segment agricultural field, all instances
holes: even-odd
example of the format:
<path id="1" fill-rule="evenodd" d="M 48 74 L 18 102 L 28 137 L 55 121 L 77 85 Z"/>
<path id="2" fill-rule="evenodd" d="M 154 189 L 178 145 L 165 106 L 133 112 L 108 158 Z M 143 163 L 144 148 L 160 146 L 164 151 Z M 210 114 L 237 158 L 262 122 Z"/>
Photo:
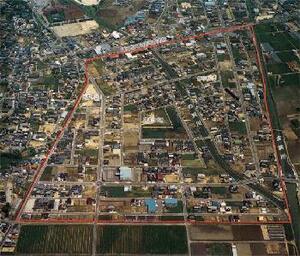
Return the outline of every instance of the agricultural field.
<path id="1" fill-rule="evenodd" d="M 236 225 L 232 226 L 220 225 L 200 225 L 198 226 L 191 226 L 189 229 L 191 239 L 197 241 L 205 241 L 209 240 L 216 241 L 221 241 L 225 240 L 229 241 L 232 240 L 236 241 L 259 240 L 263 240 L 262 232 L 260 226 L 250 225 Z"/>
<path id="2" fill-rule="evenodd" d="M 200 256 L 198 255 L 217 256 L 221 255 L 224 256 L 229 256 L 233 255 L 232 252 L 232 248 L 231 244 L 227 243 L 192 243 L 191 246 L 191 255 Z"/>
<path id="3" fill-rule="evenodd" d="M 88 225 L 26 225 L 21 227 L 20 237 L 17 244 L 16 251 L 19 254 L 23 254 L 27 253 L 40 255 L 46 253 L 50 254 L 63 253 L 67 253 L 70 255 L 79 254 L 83 254 L 90 255 L 92 251 L 92 226 Z"/>
<path id="4" fill-rule="evenodd" d="M 57 0 L 59 1 L 52 1 L 51 4 L 43 9 L 43 13 L 46 18 L 50 24 L 57 22 L 69 21 L 72 20 L 79 19 L 84 17 L 84 13 L 81 9 L 80 7 L 70 1 L 61 1 Z"/>
<path id="5" fill-rule="evenodd" d="M 235 243 L 238 255 L 266 255 L 288 255 L 284 243 L 279 243 L 273 242 L 275 243 Z M 228 256 L 233 255 L 232 250 L 232 245 L 229 243 L 210 243 L 193 242 L 191 245 L 191 255 L 200 256 L 217 256 L 221 255 L 224 256 Z"/>
<path id="6" fill-rule="evenodd" d="M 117 226 L 113 225 L 111 226 L 98 226 L 97 249 L 97 253 L 106 254 L 117 254 L 121 253 L 132 254 L 177 254 L 175 255 L 187 254 L 188 249 L 187 246 L 187 240 L 185 226 L 159 226 L 155 225 L 151 226 Z"/>

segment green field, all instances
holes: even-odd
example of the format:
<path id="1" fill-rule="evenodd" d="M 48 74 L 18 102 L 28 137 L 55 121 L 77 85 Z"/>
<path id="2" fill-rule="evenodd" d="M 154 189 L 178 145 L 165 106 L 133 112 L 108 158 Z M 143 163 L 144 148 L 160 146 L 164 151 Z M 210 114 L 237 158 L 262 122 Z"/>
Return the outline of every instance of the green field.
<path id="1" fill-rule="evenodd" d="M 135 226 L 117 226 L 114 225 L 110 226 L 98 226 L 97 247 L 97 253 L 106 254 L 112 254 L 117 255 L 121 253 L 132 254 L 187 254 L 188 249 L 187 244 L 186 230 L 184 226 L 159 226 L 155 225 Z"/>
<path id="2" fill-rule="evenodd" d="M 0 155 L 0 170 L 3 170 L 17 164 L 22 160 L 22 156 L 20 152 L 16 151 L 14 152 L 1 152 Z"/>
<path id="3" fill-rule="evenodd" d="M 225 256 L 226 255 L 228 256 L 233 255 L 232 252 L 232 248 L 231 244 L 227 243 L 212 243 L 207 245 L 208 249 L 208 255 L 216 256 L 223 255 Z"/>
<path id="4" fill-rule="evenodd" d="M 138 111 L 138 107 L 136 105 L 132 104 L 128 105 L 125 105 L 124 107 L 124 111 L 127 112 L 137 112 Z"/>
<path id="5" fill-rule="evenodd" d="M 279 74 L 290 73 L 291 71 L 286 63 L 278 63 L 274 64 L 268 64 L 267 67 L 268 71 L 273 73 L 274 74 Z"/>
<path id="6" fill-rule="evenodd" d="M 156 128 L 142 128 L 142 137 L 147 139 L 148 138 L 154 138 L 156 139 L 161 138 L 165 138 L 167 137 L 167 133 L 172 131 L 171 129 L 167 129 L 161 128 L 162 129 Z"/>
<path id="7" fill-rule="evenodd" d="M 180 119 L 174 107 L 168 107 L 167 106 L 166 111 L 170 119 L 173 126 L 173 130 L 176 132 L 183 132 L 185 131 L 182 124 Z"/>
<path id="8" fill-rule="evenodd" d="M 278 57 L 279 57 L 282 62 L 286 62 L 297 61 L 299 64 L 299 59 L 296 55 L 294 51 L 283 51 L 285 52 L 280 52 L 276 53 Z"/>
<path id="9" fill-rule="evenodd" d="M 205 167 L 205 165 L 203 161 L 204 160 L 199 159 L 187 160 L 189 159 L 185 160 L 184 159 L 181 161 L 181 165 L 187 167 L 191 167 L 198 168 L 196 167 L 202 168 L 200 167 Z"/>
<path id="10" fill-rule="evenodd" d="M 133 186 L 131 191 L 125 192 L 124 190 L 124 186 L 102 186 L 101 188 L 101 192 L 106 193 L 107 197 L 150 197 L 152 193 L 152 188 L 148 189 L 149 190 L 144 190 L 140 187 Z"/>
<path id="11" fill-rule="evenodd" d="M 194 160 L 198 157 L 197 156 L 195 153 L 191 154 L 189 153 L 185 153 L 187 154 L 182 154 L 181 156 L 182 160 Z"/>
<path id="12" fill-rule="evenodd" d="M 207 176 L 214 176 L 219 175 L 224 173 L 224 172 L 221 168 L 219 169 L 203 168 L 199 168 L 185 167 L 182 169 L 182 173 L 185 175 L 188 175 L 195 180 L 197 179 L 197 175 L 200 174 L 205 174 Z"/>
<path id="13" fill-rule="evenodd" d="M 233 122 L 229 122 L 229 127 L 231 132 L 236 132 L 242 135 L 246 135 L 247 134 L 247 130 L 246 127 L 245 122 L 239 121 L 235 121 Z"/>
<path id="14" fill-rule="evenodd" d="M 92 253 L 92 225 L 27 225 L 21 227 L 20 237 L 19 238 L 16 249 L 16 252 L 22 254 L 27 253 L 38 254 L 49 253 L 47 254 L 63 253 L 67 253 L 71 255 L 83 253 L 88 254 Z"/>
<path id="15" fill-rule="evenodd" d="M 53 167 L 47 166 L 42 173 L 40 180 L 45 181 L 50 181 L 52 177 L 52 173 Z"/>

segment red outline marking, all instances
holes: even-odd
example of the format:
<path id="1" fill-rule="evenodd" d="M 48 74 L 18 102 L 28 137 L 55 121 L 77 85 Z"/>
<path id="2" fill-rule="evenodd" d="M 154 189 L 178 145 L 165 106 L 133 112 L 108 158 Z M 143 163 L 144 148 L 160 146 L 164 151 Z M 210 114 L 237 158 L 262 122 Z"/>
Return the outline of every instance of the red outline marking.
<path id="1" fill-rule="evenodd" d="M 276 156 L 277 164 L 278 168 L 278 172 L 282 189 L 283 189 L 283 193 L 284 199 L 286 205 L 288 218 L 290 223 L 292 222 L 286 191 L 286 187 L 283 174 L 281 162 L 280 162 L 277 148 L 275 140 L 275 136 L 274 131 L 272 125 L 269 105 L 267 99 L 267 83 L 261 60 L 262 56 L 261 57 L 260 52 L 253 26 L 250 26 L 250 31 L 252 35 L 253 43 L 255 47 L 256 51 L 256 60 L 260 71 L 261 77 L 263 83 L 264 103 L 264 104 L 266 108 L 267 117 L 272 138 L 273 149 Z"/>
<path id="2" fill-rule="evenodd" d="M 52 145 L 46 154 L 45 158 L 41 160 L 40 164 L 34 176 L 33 180 L 22 201 L 16 213 L 16 222 L 25 224 L 28 223 L 52 224 L 59 223 L 96 223 L 100 224 L 111 223 L 134 224 L 155 223 L 162 223 L 169 224 L 175 223 L 206 224 L 218 225 L 222 224 L 224 225 L 228 224 L 233 225 L 241 224 L 239 225 L 266 224 L 287 224 L 291 223 L 291 217 L 286 194 L 286 188 L 282 173 L 282 167 L 280 162 L 278 156 L 274 133 L 270 118 L 270 112 L 266 96 L 266 81 L 263 70 L 256 38 L 253 28 L 253 23 L 247 23 L 249 24 L 232 26 L 227 28 L 219 28 L 210 31 L 191 36 L 176 36 L 174 39 L 137 48 L 130 50 L 124 50 L 100 55 L 84 60 L 85 71 L 84 76 L 85 78 L 83 87 L 73 106 L 66 116 L 61 129 L 56 136 L 56 138 Z M 244 29 L 248 29 L 252 35 L 252 38 L 256 53 L 256 60 L 259 67 L 263 84 L 264 94 L 264 102 L 267 112 L 267 117 L 271 131 L 272 137 L 273 150 L 275 151 L 281 185 L 283 189 L 284 199 L 286 204 L 288 220 L 276 221 L 242 221 L 238 222 L 222 221 L 216 221 L 174 220 L 147 220 L 143 221 L 139 220 L 135 221 L 125 220 L 95 220 L 95 218 L 91 219 L 36 219 L 21 219 L 24 208 L 34 187 L 38 181 L 46 164 L 53 153 L 57 145 L 69 123 L 74 113 L 78 107 L 83 95 L 87 88 L 88 84 L 88 65 L 94 61 L 103 58 L 118 58 L 127 53 L 138 53 L 150 49 L 196 39 L 200 39 L 206 36 L 211 36 L 216 34 L 233 32 L 237 30 L 242 30 Z"/>

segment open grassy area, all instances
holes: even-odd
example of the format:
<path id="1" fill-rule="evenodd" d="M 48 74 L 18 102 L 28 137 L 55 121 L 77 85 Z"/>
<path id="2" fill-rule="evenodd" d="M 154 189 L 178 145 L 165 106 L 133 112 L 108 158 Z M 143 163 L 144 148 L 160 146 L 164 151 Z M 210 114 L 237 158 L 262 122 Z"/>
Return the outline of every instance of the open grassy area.
<path id="1" fill-rule="evenodd" d="M 233 122 L 229 122 L 229 127 L 231 131 L 232 132 L 236 132 L 242 135 L 246 135 L 247 133 L 247 131 L 245 123 L 241 121 L 237 121 Z"/>
<path id="2" fill-rule="evenodd" d="M 21 254 L 30 253 L 38 255 L 46 253 L 50 254 L 61 253 L 66 253 L 69 255 L 73 255 L 83 253 L 88 254 L 92 254 L 92 226 L 88 225 L 27 225 L 21 227 L 20 237 L 19 238 L 16 249 L 16 252 Z"/>
<path id="3" fill-rule="evenodd" d="M 17 151 L 13 152 L 1 152 L 0 155 L 0 171 L 5 169 L 9 167 L 17 164 L 23 159 L 21 153 Z"/>
<path id="4" fill-rule="evenodd" d="M 195 180 L 197 179 L 197 175 L 200 174 L 204 174 L 208 176 L 212 175 L 219 175 L 224 173 L 224 171 L 220 168 L 221 169 L 201 168 L 197 168 L 185 167 L 182 169 L 182 173 L 185 175 L 189 175 Z"/>
<path id="5" fill-rule="evenodd" d="M 148 254 L 187 254 L 187 240 L 185 226 L 156 226 L 158 225 L 146 226 L 118 226 L 112 225 L 114 226 L 99 226 L 97 230 L 98 234 L 97 239 L 97 253 L 106 254 L 118 254 L 122 253 L 129 254 L 139 254 L 143 255 Z"/>
<path id="6" fill-rule="evenodd" d="M 177 206 L 175 207 L 171 207 L 167 208 L 166 212 L 171 213 L 182 213 L 183 211 L 183 202 L 180 200 L 179 199 Z"/>
<path id="7" fill-rule="evenodd" d="M 93 64 L 99 74 L 101 74 L 103 70 L 104 64 L 103 65 L 103 61 L 102 59 L 98 59 L 94 61 L 93 60 Z"/>
<path id="8" fill-rule="evenodd" d="M 80 151 L 80 155 L 91 157 L 93 157 L 97 158 L 98 156 L 98 149 L 90 149 L 86 148 L 81 150 Z"/>
<path id="9" fill-rule="evenodd" d="M 138 111 L 138 107 L 136 105 L 132 104 L 128 105 L 125 105 L 124 107 L 124 111 L 127 112 L 137 112 Z"/>
<path id="10" fill-rule="evenodd" d="M 279 57 L 282 62 L 284 62 L 297 61 L 299 64 L 299 59 L 296 55 L 294 51 L 282 51 L 284 52 L 280 52 L 276 53 L 278 57 Z"/>
<path id="11" fill-rule="evenodd" d="M 106 83 L 104 82 L 99 82 L 99 84 L 97 80 L 97 84 L 99 88 L 103 93 L 105 96 L 109 96 L 115 93 L 116 92 L 115 88 L 114 88 Z"/>
<path id="12" fill-rule="evenodd" d="M 260 23 L 259 25 L 255 26 L 255 30 L 257 34 L 267 33 L 274 32 L 282 31 L 284 29 L 282 24 L 272 23 Z"/>
<path id="13" fill-rule="evenodd" d="M 232 252 L 232 248 L 231 244 L 227 243 L 210 243 L 212 244 L 207 244 L 208 254 L 209 255 L 214 256 L 225 255 L 223 256 L 228 255 L 228 256 L 233 255 Z"/>
<path id="14" fill-rule="evenodd" d="M 181 163 L 182 166 L 188 167 L 192 167 L 197 168 L 197 167 L 202 168 L 200 167 L 205 167 L 205 166 L 204 162 L 200 159 L 195 159 L 191 160 L 187 159 L 186 160 L 182 160 Z"/>
<path id="15" fill-rule="evenodd" d="M 197 157 L 195 153 L 192 154 L 188 153 L 186 154 L 182 154 L 181 156 L 182 160 L 195 160 L 196 158 Z"/>
<path id="16" fill-rule="evenodd" d="M 44 170 L 41 176 L 40 180 L 45 181 L 50 181 L 52 177 L 52 173 L 53 167 L 47 166 Z"/>
<path id="17" fill-rule="evenodd" d="M 255 14 L 254 10 L 255 6 L 255 1 L 251 0 L 246 0 L 246 5 L 249 15 L 250 20 L 254 20 Z"/>
<path id="18" fill-rule="evenodd" d="M 102 186 L 101 188 L 101 192 L 106 193 L 107 196 L 110 197 L 150 197 L 152 192 L 152 189 L 144 190 L 140 187 L 133 186 L 131 191 L 124 191 L 124 186 Z"/>
<path id="19" fill-rule="evenodd" d="M 142 137 L 145 138 L 166 138 L 167 136 L 167 132 L 171 132 L 171 129 L 167 129 L 161 128 L 162 129 L 156 128 L 142 128 Z"/>
<path id="20" fill-rule="evenodd" d="M 275 64 L 271 64 L 267 65 L 268 72 L 272 72 L 274 74 L 279 74 L 290 73 L 291 71 L 286 63 L 277 63 Z"/>
<path id="21" fill-rule="evenodd" d="M 167 106 L 166 111 L 170 119 L 173 126 L 174 131 L 178 132 L 182 132 L 185 131 L 182 124 L 180 119 L 174 107 L 168 107 Z"/>

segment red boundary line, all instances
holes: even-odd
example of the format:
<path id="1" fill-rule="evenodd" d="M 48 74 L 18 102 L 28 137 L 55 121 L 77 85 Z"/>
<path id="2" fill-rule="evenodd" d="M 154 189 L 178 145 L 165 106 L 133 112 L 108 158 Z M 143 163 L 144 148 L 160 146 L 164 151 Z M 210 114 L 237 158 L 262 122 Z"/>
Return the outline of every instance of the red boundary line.
<path id="1" fill-rule="evenodd" d="M 73 106 L 63 121 L 62 127 L 56 136 L 55 140 L 43 159 L 41 161 L 34 176 L 33 180 L 29 188 L 25 194 L 25 196 L 16 212 L 16 222 L 21 224 L 36 223 L 45 224 L 66 223 L 89 224 L 93 223 L 104 224 L 109 223 L 114 224 L 143 224 L 152 223 L 163 224 L 161 223 L 169 224 L 180 223 L 184 224 L 186 223 L 203 225 L 208 224 L 220 224 L 224 225 L 229 224 L 241 225 L 264 224 L 287 224 L 291 223 L 290 211 L 288 207 L 285 183 L 283 179 L 281 164 L 278 157 L 274 133 L 272 127 L 270 116 L 270 112 L 266 96 L 266 79 L 265 79 L 256 38 L 253 28 L 254 24 L 249 23 L 242 25 L 238 25 L 226 28 L 219 28 L 206 32 L 191 36 L 178 36 L 174 39 L 165 41 L 160 43 L 156 43 L 130 50 L 123 50 L 116 52 L 99 55 L 95 57 L 84 60 L 85 74 L 84 84 Z M 140 220 L 136 221 L 122 220 L 96 220 L 95 218 L 89 219 L 29 219 L 20 219 L 24 208 L 34 187 L 38 181 L 49 159 L 53 153 L 59 141 L 62 137 L 64 132 L 71 120 L 74 113 L 78 107 L 83 95 L 87 88 L 89 83 L 88 78 L 88 65 L 94 61 L 103 58 L 118 58 L 127 53 L 138 53 L 150 49 L 187 41 L 221 33 L 228 33 L 243 29 L 247 29 L 251 32 L 253 41 L 256 51 L 256 60 L 260 70 L 264 91 L 264 101 L 267 111 L 267 117 L 271 131 L 273 148 L 277 157 L 277 162 L 281 184 L 287 209 L 288 220 L 276 221 L 242 221 L 238 222 L 222 221 L 216 221 L 174 220 L 157 220 L 153 221 L 149 220 L 142 221 Z"/>
<path id="2" fill-rule="evenodd" d="M 131 220 L 97 220 L 93 219 L 36 219 L 22 219 L 17 223 L 22 224 L 60 224 L 58 223 L 72 224 L 70 223 L 79 224 L 129 224 L 127 225 L 134 224 L 184 224 L 211 225 L 260 225 L 283 224 L 290 224 L 289 220 L 275 221 L 242 221 L 238 222 L 222 221 L 207 221 L 185 220 L 187 221 L 181 220 Z"/>
<path id="3" fill-rule="evenodd" d="M 267 83 L 263 66 L 261 59 L 264 56 L 261 56 L 259 47 L 257 41 L 253 26 L 250 26 L 250 31 L 252 35 L 253 43 L 255 47 L 256 51 L 256 59 L 259 69 L 260 72 L 263 85 L 264 100 L 264 104 L 266 108 L 267 112 L 267 118 L 271 132 L 273 149 L 276 156 L 279 177 L 280 179 L 280 183 L 283 190 L 283 194 L 285 203 L 287 210 L 288 219 L 291 224 L 292 221 L 289 206 L 287 197 L 286 186 L 284 179 L 281 162 L 280 162 L 277 148 L 275 140 L 275 136 L 274 131 L 272 125 L 271 118 L 270 109 L 267 98 Z"/>

